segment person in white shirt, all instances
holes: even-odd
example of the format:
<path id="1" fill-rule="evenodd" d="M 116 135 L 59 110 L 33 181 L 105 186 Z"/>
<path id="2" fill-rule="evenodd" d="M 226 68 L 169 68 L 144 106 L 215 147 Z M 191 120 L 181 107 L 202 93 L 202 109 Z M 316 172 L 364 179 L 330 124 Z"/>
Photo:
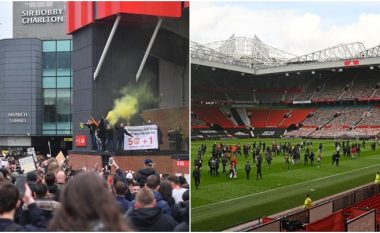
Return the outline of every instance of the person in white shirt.
<path id="1" fill-rule="evenodd" d="M 182 197 L 183 193 L 188 189 L 183 188 L 180 186 L 179 177 L 178 177 L 175 175 L 169 175 L 169 178 L 168 176 L 167 181 L 169 181 L 171 185 L 173 190 L 172 191 L 172 196 L 175 201 L 176 204 L 181 202 L 183 201 Z"/>

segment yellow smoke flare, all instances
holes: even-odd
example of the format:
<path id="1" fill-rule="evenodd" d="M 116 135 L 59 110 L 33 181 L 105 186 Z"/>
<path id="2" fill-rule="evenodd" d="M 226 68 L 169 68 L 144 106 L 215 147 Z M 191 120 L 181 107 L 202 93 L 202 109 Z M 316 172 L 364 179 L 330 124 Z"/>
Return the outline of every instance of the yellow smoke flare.
<path id="1" fill-rule="evenodd" d="M 143 103 L 152 102 L 154 99 L 147 85 L 142 84 L 138 87 L 123 88 L 121 92 L 123 95 L 122 97 L 115 100 L 114 105 L 112 110 L 108 112 L 106 119 L 111 125 L 115 125 L 120 119 L 127 120 L 131 119 L 139 110 L 139 106 Z"/>

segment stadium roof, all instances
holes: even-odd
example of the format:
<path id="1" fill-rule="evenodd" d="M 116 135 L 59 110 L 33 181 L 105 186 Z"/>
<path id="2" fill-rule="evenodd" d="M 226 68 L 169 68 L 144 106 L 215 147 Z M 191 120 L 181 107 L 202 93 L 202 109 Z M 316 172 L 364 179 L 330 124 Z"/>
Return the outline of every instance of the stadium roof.
<path id="1" fill-rule="evenodd" d="M 347 64 L 341 62 L 354 59 L 359 59 L 363 62 L 356 63 L 361 65 L 380 64 L 380 45 L 374 47 L 367 50 L 362 42 L 347 43 L 341 44 L 300 56 L 295 55 L 290 53 L 263 43 L 256 35 L 252 38 L 244 37 L 238 37 L 233 35 L 226 40 L 204 44 L 200 44 L 195 42 L 191 42 L 191 55 L 193 64 L 204 65 L 219 68 L 229 69 L 247 73 L 260 74 L 282 72 L 288 72 L 307 69 L 318 69 L 345 66 Z"/>

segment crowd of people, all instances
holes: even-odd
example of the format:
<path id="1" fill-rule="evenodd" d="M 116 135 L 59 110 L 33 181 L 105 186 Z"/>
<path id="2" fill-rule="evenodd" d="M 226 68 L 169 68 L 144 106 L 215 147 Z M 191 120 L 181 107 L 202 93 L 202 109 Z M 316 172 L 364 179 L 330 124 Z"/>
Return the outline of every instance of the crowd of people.
<path id="1" fill-rule="evenodd" d="M 8 165 L 3 165 L 0 170 L 0 231 L 7 231 L 189 231 L 189 188 L 185 177 L 172 174 L 164 175 L 156 173 L 152 159 L 145 159 L 145 167 L 135 172 L 122 170 L 114 160 L 103 168 L 96 166 L 75 171 L 69 168 L 63 170 L 55 158 L 41 159 L 37 164 L 37 170 L 25 174 L 16 166 L 17 160 L 9 160 Z"/>
<path id="2" fill-rule="evenodd" d="M 264 164 L 270 170 L 274 157 L 283 157 L 284 163 L 282 167 L 289 170 L 291 166 L 296 166 L 301 163 L 302 156 L 304 166 L 314 166 L 321 167 L 324 153 L 324 147 L 322 143 L 313 148 L 313 141 L 310 140 L 278 142 L 274 140 L 272 144 L 268 145 L 263 141 L 249 143 L 242 145 L 238 143 L 234 145 L 219 143 L 214 143 L 211 150 L 211 156 L 207 159 L 209 168 L 208 173 L 212 176 L 218 176 L 223 173 L 230 178 L 237 178 L 237 169 L 238 157 L 244 157 L 246 161 L 244 165 L 245 176 L 249 181 L 252 168 L 251 164 L 256 165 L 256 180 L 262 179 L 262 167 Z M 352 142 L 343 140 L 335 142 L 335 150 L 331 155 L 332 165 L 339 166 L 341 155 L 348 158 L 355 159 L 359 156 L 362 150 L 366 148 L 366 140 Z M 196 189 L 198 189 L 201 181 L 201 169 L 207 153 L 207 146 L 203 143 L 198 149 L 198 153 L 194 161 L 194 168 L 193 175 L 196 185 Z M 371 141 L 370 146 L 371 150 L 376 151 L 376 141 Z M 229 165 L 230 169 L 228 173 L 226 168 Z M 248 156 L 252 156 L 252 163 Z"/>
<path id="3" fill-rule="evenodd" d="M 91 142 L 92 144 L 91 149 L 97 151 L 107 151 L 112 152 L 116 151 L 119 152 L 124 150 L 124 139 L 125 135 L 133 138 L 134 136 L 124 128 L 132 125 L 128 121 L 126 126 L 123 122 L 113 126 L 103 118 L 99 122 L 93 118 L 82 124 L 82 128 L 87 125 L 91 138 Z M 176 126 L 174 129 L 170 128 L 167 134 L 170 150 L 175 151 L 181 151 L 184 139 L 183 133 L 180 127 Z M 159 145 L 163 144 L 163 135 L 160 128 L 158 126 L 157 131 L 158 143 Z M 149 125 L 154 124 L 150 119 L 145 124 Z"/>

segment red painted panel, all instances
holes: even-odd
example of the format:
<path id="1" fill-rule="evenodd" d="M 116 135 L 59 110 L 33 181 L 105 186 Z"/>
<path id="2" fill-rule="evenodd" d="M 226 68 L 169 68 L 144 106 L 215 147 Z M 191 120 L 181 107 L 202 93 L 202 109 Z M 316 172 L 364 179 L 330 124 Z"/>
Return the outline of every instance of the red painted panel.
<path id="1" fill-rule="evenodd" d="M 148 15 L 166 17 L 181 17 L 181 2 L 160 2 L 138 1 L 133 1 L 129 2 L 129 1 L 124 2 L 116 1 L 100 1 L 96 2 L 97 6 L 97 12 L 96 19 L 101 19 L 113 15 L 121 13 L 132 14 Z"/>
<path id="2" fill-rule="evenodd" d="M 344 62 L 344 66 L 355 66 L 360 65 L 360 60 L 356 59 L 354 60 L 345 60 Z"/>
<path id="3" fill-rule="evenodd" d="M 89 1 L 66 1 L 67 17 L 67 33 L 71 33 L 74 31 L 91 23 L 96 19 L 101 19 L 118 14 L 133 14 L 166 17 L 171 17 L 178 18 L 182 16 L 182 2 L 178 1 L 169 2 L 155 1 L 107 1 L 101 1 L 97 2 Z M 96 16 L 94 16 L 94 4 L 96 4 Z"/>
<path id="4" fill-rule="evenodd" d="M 189 161 L 187 160 L 178 160 L 177 162 L 177 166 L 180 167 L 189 167 Z"/>
<path id="5" fill-rule="evenodd" d="M 86 135 L 76 135 L 75 137 L 75 141 L 76 147 L 86 147 L 87 145 L 87 139 Z"/>
<path id="6" fill-rule="evenodd" d="M 67 16 L 66 14 L 67 21 L 66 30 L 67 28 L 67 33 L 70 33 L 80 28 L 93 22 L 94 22 L 94 2 L 90 1 L 67 1 L 66 4 Z"/>

